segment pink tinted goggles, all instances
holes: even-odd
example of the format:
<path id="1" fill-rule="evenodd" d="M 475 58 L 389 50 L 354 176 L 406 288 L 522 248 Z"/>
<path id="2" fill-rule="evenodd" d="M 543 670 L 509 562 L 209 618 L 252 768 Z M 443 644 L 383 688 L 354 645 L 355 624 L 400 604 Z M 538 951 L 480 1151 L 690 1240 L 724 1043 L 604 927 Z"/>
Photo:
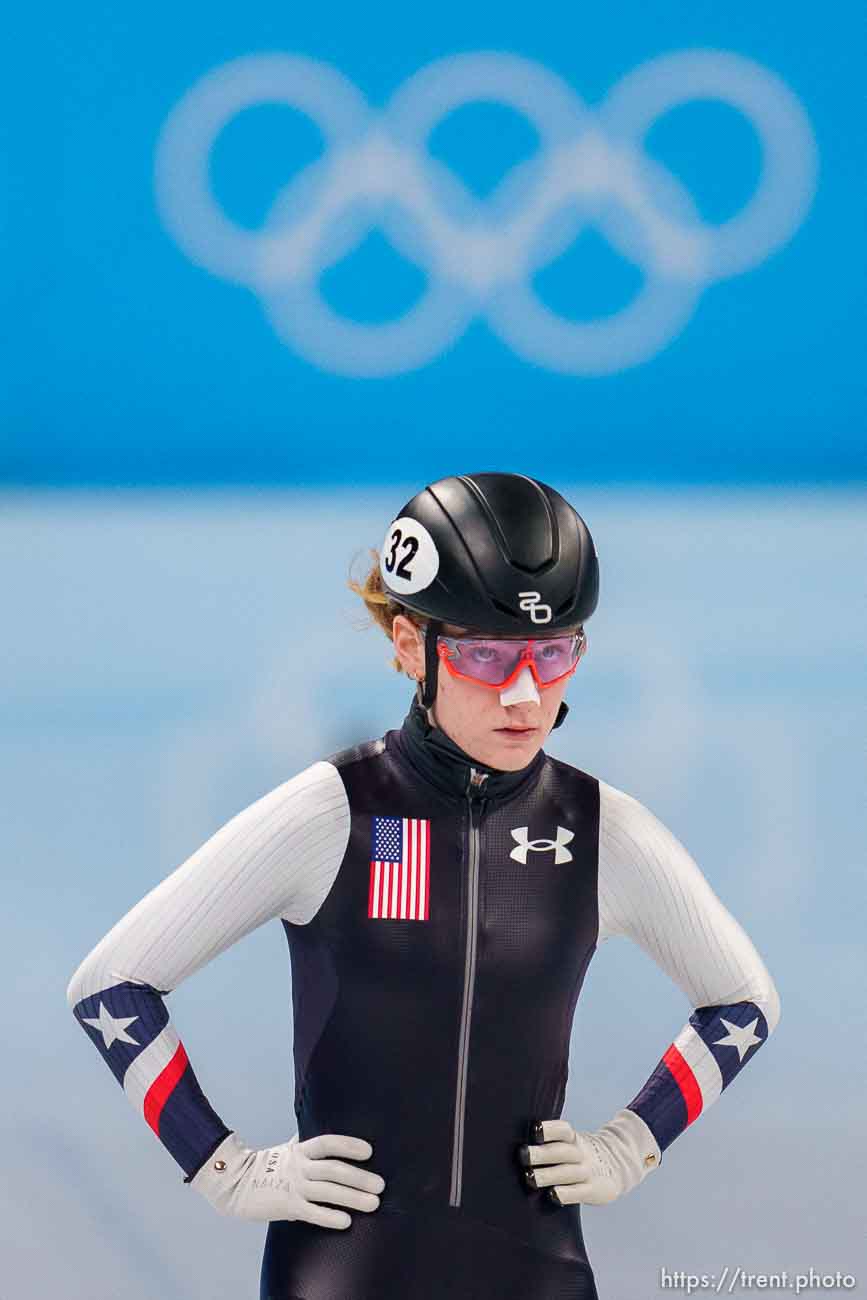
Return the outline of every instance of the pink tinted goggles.
<path id="1" fill-rule="evenodd" d="M 573 633 L 545 639 L 511 639 L 437 636 L 437 653 L 451 675 L 473 681 L 492 688 L 501 689 L 514 681 L 525 665 L 530 669 L 539 687 L 551 686 L 574 672 L 586 648 L 587 642 L 585 632 L 581 629 Z"/>

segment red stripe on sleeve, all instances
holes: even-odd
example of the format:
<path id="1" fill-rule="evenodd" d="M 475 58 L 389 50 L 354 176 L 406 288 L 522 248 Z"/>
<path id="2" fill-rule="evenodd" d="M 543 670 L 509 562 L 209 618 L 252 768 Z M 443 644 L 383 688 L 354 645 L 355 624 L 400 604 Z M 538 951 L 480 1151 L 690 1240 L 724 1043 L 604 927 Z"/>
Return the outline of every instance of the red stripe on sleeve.
<path id="1" fill-rule="evenodd" d="M 665 1053 L 662 1059 L 670 1071 L 683 1097 L 687 1111 L 687 1125 L 693 1122 L 702 1111 L 702 1094 L 697 1080 L 690 1066 L 675 1045 L 671 1044 Z"/>
<path id="2" fill-rule="evenodd" d="M 160 1118 L 165 1105 L 188 1065 L 188 1058 L 182 1043 L 179 1044 L 172 1059 L 152 1083 L 145 1096 L 143 1104 L 144 1118 L 158 1137 Z"/>

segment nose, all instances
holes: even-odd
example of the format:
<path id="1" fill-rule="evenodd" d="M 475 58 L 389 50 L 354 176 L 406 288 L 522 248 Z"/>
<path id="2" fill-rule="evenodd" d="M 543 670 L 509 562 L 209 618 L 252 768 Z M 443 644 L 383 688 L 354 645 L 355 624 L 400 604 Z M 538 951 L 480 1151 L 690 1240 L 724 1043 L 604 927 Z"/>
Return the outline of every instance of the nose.
<path id="1" fill-rule="evenodd" d="M 541 705 L 541 699 L 534 676 L 529 666 L 525 664 L 515 681 L 508 687 L 499 693 L 500 703 L 505 706 L 527 702 Z"/>

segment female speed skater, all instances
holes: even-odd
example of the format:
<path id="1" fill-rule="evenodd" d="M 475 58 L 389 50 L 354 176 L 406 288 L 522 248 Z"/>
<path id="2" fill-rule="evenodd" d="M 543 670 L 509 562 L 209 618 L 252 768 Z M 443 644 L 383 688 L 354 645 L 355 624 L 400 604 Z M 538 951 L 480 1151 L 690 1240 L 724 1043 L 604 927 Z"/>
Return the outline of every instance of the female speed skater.
<path id="1" fill-rule="evenodd" d="M 548 756 L 541 746 L 568 713 L 563 696 L 587 646 L 585 627 L 598 602 L 598 560 L 587 525 L 559 493 L 530 477 L 484 472 L 441 479 L 412 497 L 390 524 L 376 563 L 362 584 L 350 583 L 394 644 L 394 666 L 417 682 L 403 726 L 309 766 L 239 813 L 121 919 L 79 966 L 67 991 L 75 1016 L 193 1188 L 223 1215 L 267 1223 L 259 1295 L 264 1300 L 591 1300 L 598 1294 L 583 1240 L 580 1206 L 608 1204 L 657 1174 L 665 1150 L 730 1084 L 777 1025 L 780 1003 L 772 980 L 746 933 L 718 899 L 685 848 L 639 801 L 590 774 Z M 294 1012 L 295 1134 L 264 1149 L 251 1149 L 208 1104 L 169 1016 L 165 995 L 251 930 L 278 917 L 288 938 Z M 619 933 L 638 943 L 687 996 L 694 1011 L 633 1099 L 596 1132 L 578 1131 L 562 1118 L 574 1011 L 589 962 L 599 944 Z"/>

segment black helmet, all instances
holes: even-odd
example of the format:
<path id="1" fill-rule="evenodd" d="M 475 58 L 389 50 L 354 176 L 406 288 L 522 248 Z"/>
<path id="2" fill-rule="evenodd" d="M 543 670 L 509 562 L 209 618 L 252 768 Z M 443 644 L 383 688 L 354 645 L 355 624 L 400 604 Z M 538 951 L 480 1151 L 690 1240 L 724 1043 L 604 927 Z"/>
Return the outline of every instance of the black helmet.
<path id="1" fill-rule="evenodd" d="M 524 475 L 492 472 L 446 477 L 428 486 L 409 501 L 389 526 L 379 559 L 384 588 L 395 601 L 429 619 L 426 641 L 426 688 L 421 702 L 428 706 L 436 695 L 436 638 L 444 622 L 493 635 L 510 636 L 554 634 L 577 628 L 595 611 L 598 598 L 598 562 L 594 544 L 584 521 L 562 496 L 547 485 Z"/>

